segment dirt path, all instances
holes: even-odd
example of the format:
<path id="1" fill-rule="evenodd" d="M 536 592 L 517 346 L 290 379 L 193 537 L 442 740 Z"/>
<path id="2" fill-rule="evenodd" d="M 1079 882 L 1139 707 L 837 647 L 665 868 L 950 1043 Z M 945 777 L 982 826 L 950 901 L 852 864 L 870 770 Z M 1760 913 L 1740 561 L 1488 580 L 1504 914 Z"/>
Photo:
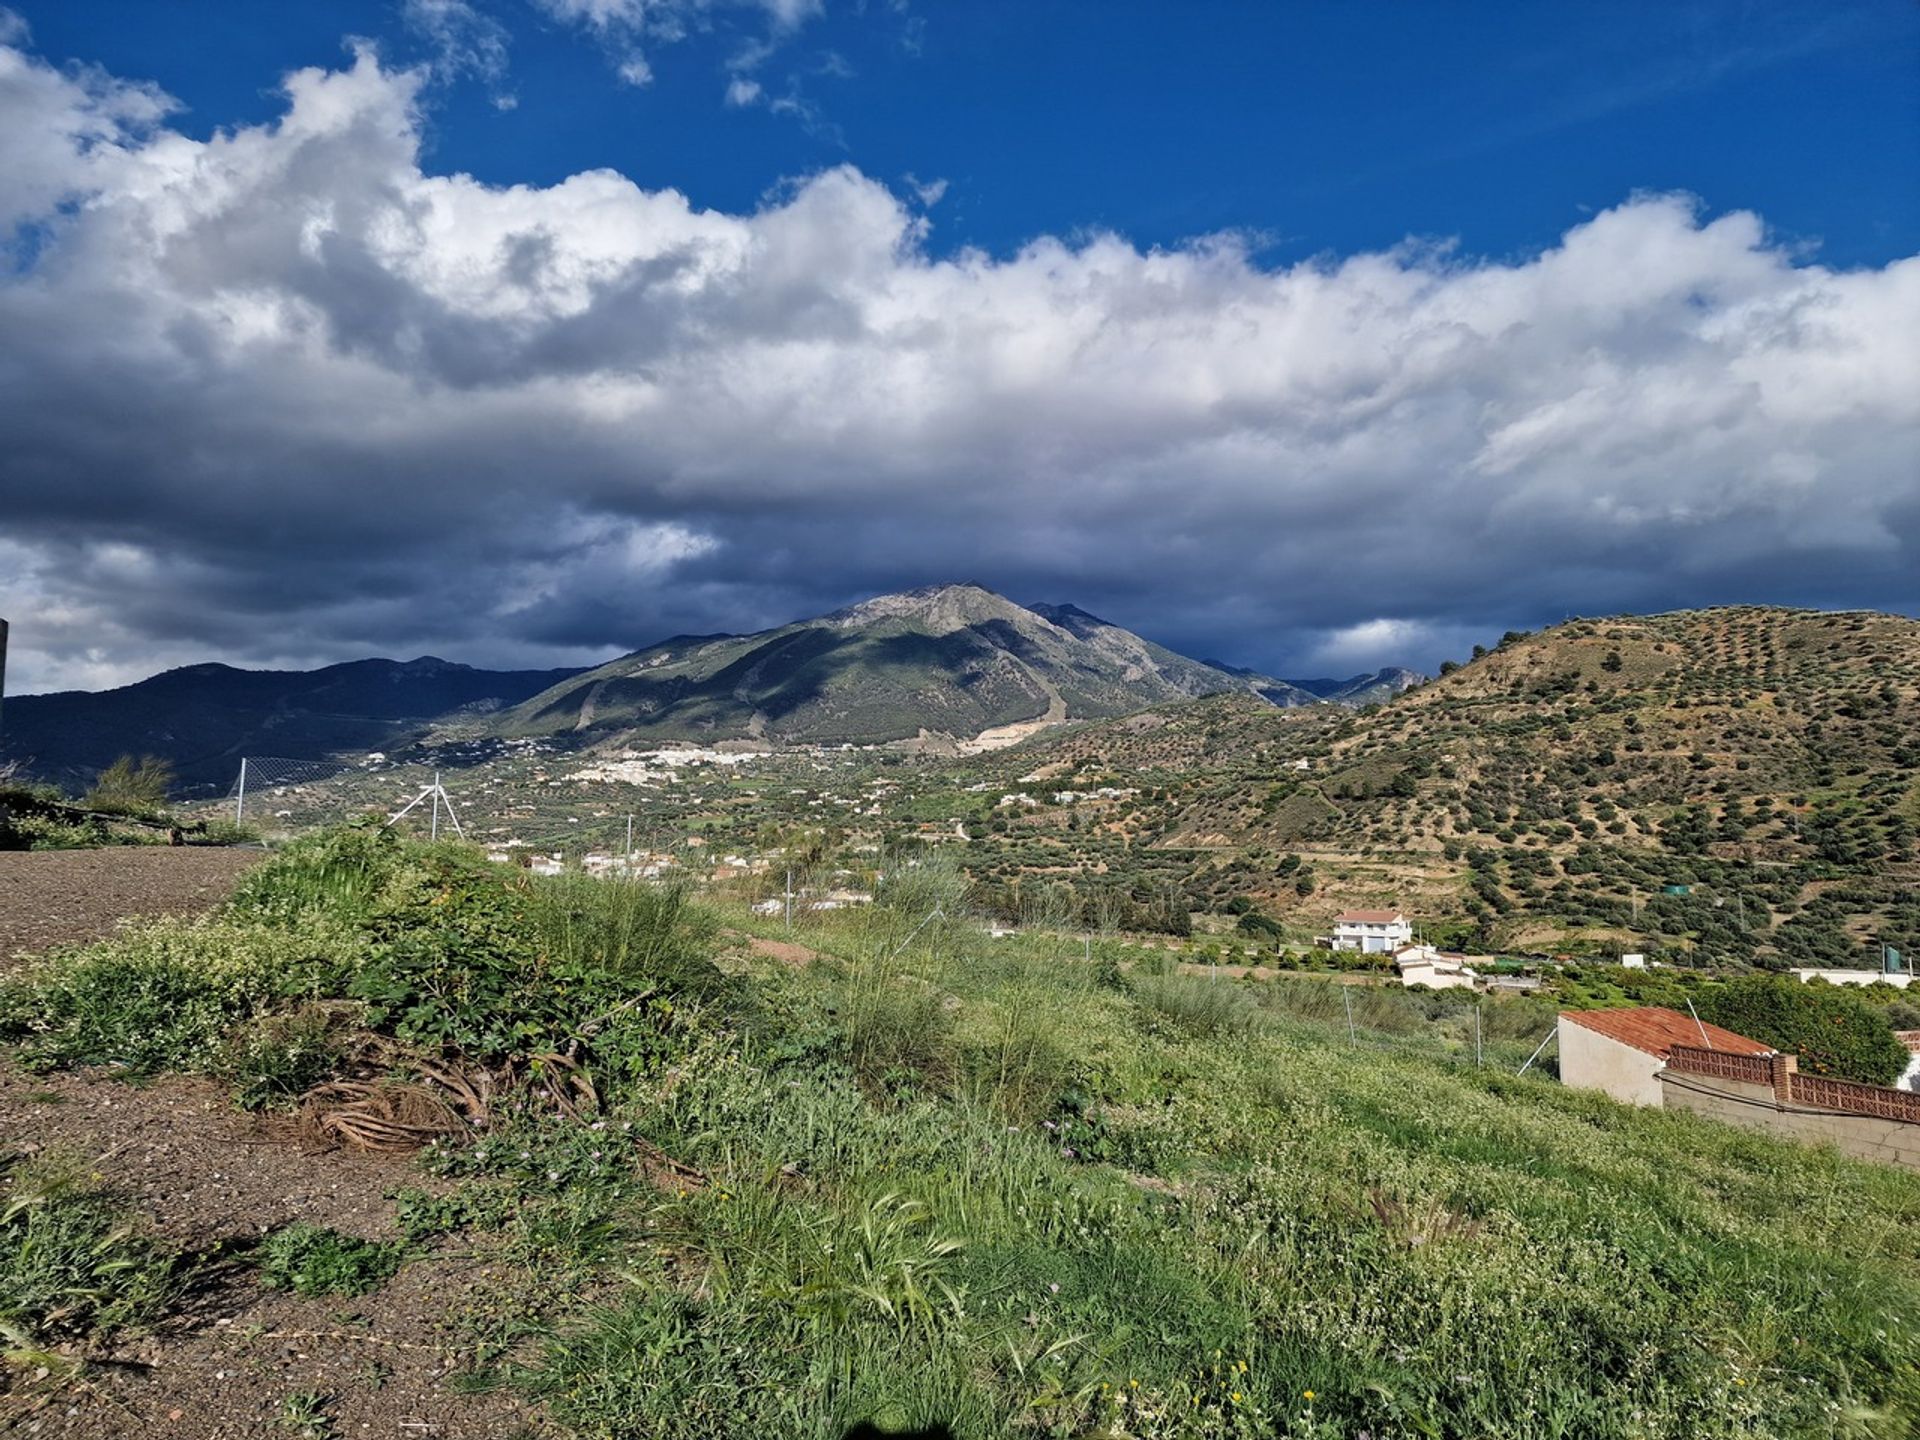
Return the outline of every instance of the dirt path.
<path id="1" fill-rule="evenodd" d="M 24 955 L 61 944 L 82 943 L 106 936 L 126 917 L 200 913 L 223 900 L 244 871 L 267 857 L 263 850 L 208 847 L 141 846 L 46 852 L 0 852 L 0 969 Z"/>
<path id="2" fill-rule="evenodd" d="M 412 1261 L 380 1290 L 356 1299 L 306 1299 L 261 1288 L 251 1267 L 234 1265 L 219 1272 L 152 1336 L 126 1342 L 113 1363 L 93 1367 L 86 1387 L 70 1387 L 45 1404 L 30 1395 L 0 1395 L 0 1434 L 79 1440 L 140 1436 L 225 1440 L 298 1433 L 282 1420 L 290 1396 L 319 1395 L 335 1437 L 442 1437 L 446 1440 L 547 1433 L 536 1416 L 511 1396 L 460 1394 L 453 1379 L 460 1347 L 450 1329 L 460 1315 L 500 1303 L 485 1266 L 453 1248 Z M 81 1155 L 168 1241 L 199 1250 L 226 1242 L 246 1245 L 265 1230 L 299 1219 L 376 1240 L 395 1237 L 393 1187 L 434 1184 L 408 1162 L 344 1152 L 308 1155 L 264 1139 L 216 1084 L 176 1076 L 139 1088 L 91 1075 L 30 1076 L 0 1064 L 0 1149 L 31 1154 L 54 1148 Z"/>

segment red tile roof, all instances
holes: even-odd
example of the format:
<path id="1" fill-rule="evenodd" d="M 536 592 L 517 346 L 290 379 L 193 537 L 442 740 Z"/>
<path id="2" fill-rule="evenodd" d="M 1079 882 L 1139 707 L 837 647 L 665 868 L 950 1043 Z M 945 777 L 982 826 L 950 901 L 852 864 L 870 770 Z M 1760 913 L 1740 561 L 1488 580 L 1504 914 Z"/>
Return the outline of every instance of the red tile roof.
<path id="1" fill-rule="evenodd" d="M 1341 913 L 1336 919 L 1336 923 L 1389 923 L 1405 918 L 1401 912 L 1381 910 L 1358 910 Z"/>
<path id="2" fill-rule="evenodd" d="M 1561 1013 L 1560 1019 L 1665 1060 L 1675 1044 L 1747 1055 L 1767 1055 L 1775 1048 L 1714 1025 L 1697 1021 L 1690 1015 L 1662 1007 L 1636 1007 L 1619 1009 Z"/>

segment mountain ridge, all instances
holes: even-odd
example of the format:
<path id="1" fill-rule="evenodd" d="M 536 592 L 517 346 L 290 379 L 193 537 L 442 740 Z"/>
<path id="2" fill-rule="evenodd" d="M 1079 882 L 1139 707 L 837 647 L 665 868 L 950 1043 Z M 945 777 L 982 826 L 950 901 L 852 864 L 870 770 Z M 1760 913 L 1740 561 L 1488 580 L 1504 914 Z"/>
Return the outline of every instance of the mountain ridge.
<path id="1" fill-rule="evenodd" d="M 125 752 L 171 759 L 183 785 L 204 790 L 228 780 L 242 753 L 317 760 L 342 752 L 394 749 L 448 727 L 495 738 L 560 735 L 587 745 L 628 735 L 645 740 L 742 740 L 778 744 L 915 744 L 934 747 L 997 744 L 1064 720 L 1100 719 L 1215 693 L 1237 693 L 1280 708 L 1366 704 L 1351 688 L 1325 696 L 1283 679 L 1190 658 L 1069 603 L 1020 604 L 975 582 L 933 584 L 870 597 L 829 613 L 747 634 L 677 635 L 593 667 L 494 672 L 431 656 L 350 661 L 309 671 L 247 670 L 213 661 L 179 668 L 103 692 L 68 691 L 12 698 L 0 751 L 35 774 L 76 788 Z"/>

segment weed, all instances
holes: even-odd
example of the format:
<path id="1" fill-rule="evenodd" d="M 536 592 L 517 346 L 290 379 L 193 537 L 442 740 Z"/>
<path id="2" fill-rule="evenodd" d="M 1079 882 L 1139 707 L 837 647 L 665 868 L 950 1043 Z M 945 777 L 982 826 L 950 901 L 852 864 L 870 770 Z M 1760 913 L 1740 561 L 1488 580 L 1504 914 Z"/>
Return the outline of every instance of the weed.
<path id="1" fill-rule="evenodd" d="M 138 1075 L 164 1070 L 206 1070 L 217 1066 L 230 1027 L 286 996 L 324 985 L 350 952 L 341 938 L 320 929 L 303 936 L 213 917 L 201 921 L 162 920 L 83 950 L 58 953 L 0 981 L 0 1038 L 13 1040 L 30 1066 L 112 1064 Z"/>
<path id="2" fill-rule="evenodd" d="M 306 1005 L 289 1012 L 262 1015 L 244 1023 L 230 1038 L 218 1065 L 221 1074 L 234 1085 L 236 1103 L 249 1110 L 293 1100 L 328 1077 L 342 1058 L 337 1019 L 332 1012 L 318 1005 Z"/>
<path id="3" fill-rule="evenodd" d="M 10 1353 L 26 1352 L 63 1341 L 97 1339 L 156 1320 L 180 1291 L 185 1269 L 175 1254 L 141 1234 L 127 1210 L 76 1157 L 48 1153 L 11 1171 L 0 1215 L 0 1334 Z"/>
<path id="4" fill-rule="evenodd" d="M 327 1295 L 357 1296 L 377 1288 L 398 1271 L 408 1251 L 405 1242 L 377 1242 L 346 1236 L 336 1231 L 300 1222 L 276 1230 L 262 1242 L 256 1253 L 262 1283 L 271 1288 L 288 1290 L 306 1299 Z"/>
<path id="5" fill-rule="evenodd" d="M 298 1436 L 300 1440 L 330 1440 L 334 1433 L 334 1423 L 326 1408 L 330 1398 L 321 1391 L 298 1391 L 287 1396 L 275 1418 L 277 1424 Z"/>

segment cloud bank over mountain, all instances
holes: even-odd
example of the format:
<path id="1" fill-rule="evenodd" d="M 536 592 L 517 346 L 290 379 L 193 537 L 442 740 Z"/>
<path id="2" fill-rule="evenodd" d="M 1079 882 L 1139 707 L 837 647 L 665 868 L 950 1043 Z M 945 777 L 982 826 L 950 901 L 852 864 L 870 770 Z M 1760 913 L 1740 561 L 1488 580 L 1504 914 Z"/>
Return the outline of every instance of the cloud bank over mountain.
<path id="1" fill-rule="evenodd" d="M 609 170 L 585 171 L 549 187 L 498 187 L 424 168 L 425 78 L 361 48 L 343 69 L 290 74 L 278 120 L 193 139 L 171 127 L 168 97 L 140 81 L 44 64 L 15 32 L 0 62 L 0 610 L 15 622 L 14 688 L 104 685 L 204 657 L 256 663 L 428 651 L 501 667 L 579 663 L 681 630 L 752 629 L 909 584 L 972 577 L 1023 599 L 1070 599 L 1174 647 L 1272 671 L 1432 662 L 1506 623 L 1721 600 L 1908 606 L 1920 553 L 1920 257 L 1843 273 L 1774 240 L 1752 213 L 1709 214 L 1684 195 L 1636 195 L 1574 227 L 1542 253 L 1485 259 L 1426 242 L 1272 270 L 1231 234 L 1145 252 L 1114 233 L 1038 238 L 1015 254 L 940 253 L 923 207 L 851 166 L 796 179 L 749 214 L 721 214 Z"/>

